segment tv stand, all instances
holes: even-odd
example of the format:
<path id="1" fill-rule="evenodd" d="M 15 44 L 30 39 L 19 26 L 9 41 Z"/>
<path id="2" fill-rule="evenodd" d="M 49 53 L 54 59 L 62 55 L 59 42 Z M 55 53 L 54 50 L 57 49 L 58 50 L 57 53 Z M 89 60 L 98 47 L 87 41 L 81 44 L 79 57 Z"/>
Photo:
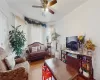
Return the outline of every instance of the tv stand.
<path id="1" fill-rule="evenodd" d="M 80 77 L 81 76 L 83 78 L 85 79 L 83 80 L 94 80 L 93 77 L 93 73 L 92 60 L 92 56 L 83 54 L 82 52 L 81 54 L 77 51 L 72 51 L 68 49 L 64 49 L 66 50 L 61 50 L 61 60 L 68 65 L 69 65 L 74 68 L 74 69 L 78 71 Z"/>

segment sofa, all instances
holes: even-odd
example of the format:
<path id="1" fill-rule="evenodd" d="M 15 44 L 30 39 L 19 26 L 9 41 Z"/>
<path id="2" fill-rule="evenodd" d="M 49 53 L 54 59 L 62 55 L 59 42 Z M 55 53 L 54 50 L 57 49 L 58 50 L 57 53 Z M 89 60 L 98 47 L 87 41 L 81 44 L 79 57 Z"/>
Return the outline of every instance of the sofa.
<path id="1" fill-rule="evenodd" d="M 23 61 L 22 63 L 22 60 L 20 64 L 20 62 L 17 64 L 15 64 L 14 68 L 10 70 L 8 70 L 7 66 L 4 61 L 4 60 L 8 55 L 4 50 L 4 49 L 0 47 L 0 80 L 33 80 L 31 79 L 30 66 L 28 61 Z"/>
<path id="2" fill-rule="evenodd" d="M 31 62 L 36 60 L 43 59 L 44 57 L 44 59 L 49 55 L 49 51 L 47 49 L 44 45 L 45 44 L 41 44 L 40 42 L 35 42 L 32 44 L 28 45 L 28 50 L 26 51 L 27 55 L 27 60 Z M 32 49 L 35 48 L 35 50 Z"/>

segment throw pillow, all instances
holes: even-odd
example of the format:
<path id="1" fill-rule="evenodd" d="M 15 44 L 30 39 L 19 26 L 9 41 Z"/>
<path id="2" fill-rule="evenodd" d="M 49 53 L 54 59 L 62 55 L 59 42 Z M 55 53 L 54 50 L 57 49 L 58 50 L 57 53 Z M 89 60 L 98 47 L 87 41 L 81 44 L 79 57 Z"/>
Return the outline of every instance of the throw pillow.
<path id="1" fill-rule="evenodd" d="M 10 71 L 11 70 L 14 68 L 15 64 L 15 62 L 14 55 L 11 55 L 7 57 L 6 56 L 5 61 Z"/>
<path id="2" fill-rule="evenodd" d="M 37 47 L 32 47 L 32 52 L 37 52 Z"/>
<path id="3" fill-rule="evenodd" d="M 37 46 L 37 50 L 39 51 L 40 50 L 40 46 Z"/>
<path id="4" fill-rule="evenodd" d="M 43 45 L 41 45 L 41 50 L 45 50 L 45 46 Z"/>

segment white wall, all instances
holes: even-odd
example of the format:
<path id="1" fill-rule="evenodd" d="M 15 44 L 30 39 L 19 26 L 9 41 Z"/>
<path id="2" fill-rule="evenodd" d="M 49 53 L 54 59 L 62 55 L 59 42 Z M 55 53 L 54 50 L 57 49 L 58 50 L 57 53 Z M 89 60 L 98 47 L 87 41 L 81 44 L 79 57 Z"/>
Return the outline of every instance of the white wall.
<path id="1" fill-rule="evenodd" d="M 0 11 L 2 11 L 5 15 L 6 17 L 7 15 L 9 27 L 11 24 L 14 25 L 14 22 L 12 14 L 10 10 L 10 8 L 7 3 L 6 0 L 0 0 Z"/>
<path id="2" fill-rule="evenodd" d="M 79 35 L 83 34 L 87 35 L 86 36 L 88 40 L 89 38 L 93 40 L 93 41 L 96 45 L 96 50 L 94 54 L 95 55 L 94 60 L 94 70 L 95 78 L 96 80 L 100 80 L 100 0 L 88 0 L 88 1 L 79 7 L 74 10 L 74 11 L 67 15 L 61 20 L 56 23 L 56 30 L 61 36 L 60 41 L 62 44 L 66 44 L 65 43 L 66 40 L 65 40 L 67 36 Z"/>
<path id="3" fill-rule="evenodd" d="M 5 43 L 2 44 L 2 41 L 0 41 L 0 47 L 3 47 L 4 49 L 6 49 L 7 52 L 9 52 L 11 50 L 9 49 L 9 43 L 8 42 L 10 41 L 8 40 L 8 32 L 11 26 L 11 25 L 14 25 L 14 18 L 11 12 L 10 12 L 10 9 L 7 3 L 5 0 L 0 0 L 0 11 L 7 18 L 7 26 L 6 29 L 3 26 L 0 26 L 0 29 L 1 31 L 5 31 L 5 37 L 4 34 L 3 34 L 4 32 L 2 33 L 2 35 L 0 35 L 0 38 L 2 38 L 6 40 Z M 2 39 L 0 39 L 0 40 L 2 40 Z"/>

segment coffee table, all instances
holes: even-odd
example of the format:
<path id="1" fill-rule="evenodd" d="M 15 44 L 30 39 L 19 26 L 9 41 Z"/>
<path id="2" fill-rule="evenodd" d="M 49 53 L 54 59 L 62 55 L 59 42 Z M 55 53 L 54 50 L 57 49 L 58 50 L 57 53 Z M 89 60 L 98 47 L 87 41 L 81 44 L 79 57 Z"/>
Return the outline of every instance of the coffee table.
<path id="1" fill-rule="evenodd" d="M 52 74 L 55 80 L 74 80 L 72 79 L 78 75 L 78 72 L 69 66 L 64 63 L 60 60 L 55 58 L 50 58 L 52 59 L 45 60 L 44 65 L 48 67 Z"/>

